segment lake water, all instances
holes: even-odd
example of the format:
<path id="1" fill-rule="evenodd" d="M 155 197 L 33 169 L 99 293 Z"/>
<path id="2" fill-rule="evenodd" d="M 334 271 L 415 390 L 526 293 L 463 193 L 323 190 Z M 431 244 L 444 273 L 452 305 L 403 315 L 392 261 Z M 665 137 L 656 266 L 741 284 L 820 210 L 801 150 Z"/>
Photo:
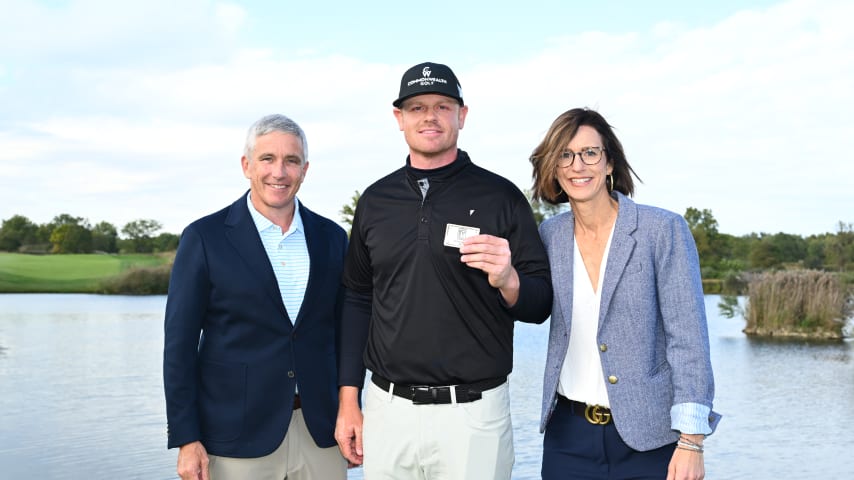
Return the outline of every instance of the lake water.
<path id="1" fill-rule="evenodd" d="M 140 297 L 82 295 L 30 295 L 0 294 L 0 479 L 82 479 L 130 478 L 137 479 L 175 479 L 176 450 L 166 450 L 166 422 L 161 378 L 164 296 Z M 743 320 L 722 318 L 717 311 L 718 296 L 706 296 L 711 346 L 717 389 L 715 409 L 725 415 L 716 434 L 706 440 L 707 479 L 791 479 L 854 478 L 854 346 L 853 342 L 826 343 L 765 341 L 750 339 L 741 333 Z M 538 479 L 542 438 L 538 430 L 542 370 L 549 327 L 517 324 L 515 368 L 510 380 L 516 454 L 513 479 Z M 360 468 L 351 471 L 350 479 L 362 479 Z"/>

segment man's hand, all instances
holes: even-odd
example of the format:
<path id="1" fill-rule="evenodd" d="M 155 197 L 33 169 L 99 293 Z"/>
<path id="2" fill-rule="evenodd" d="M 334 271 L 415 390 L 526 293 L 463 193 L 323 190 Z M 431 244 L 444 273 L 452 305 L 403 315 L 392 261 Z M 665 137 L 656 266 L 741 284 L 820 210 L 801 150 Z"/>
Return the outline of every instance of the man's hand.
<path id="1" fill-rule="evenodd" d="M 341 386 L 339 390 L 339 407 L 334 436 L 342 454 L 347 460 L 350 467 L 361 465 L 363 461 L 363 439 L 362 434 L 363 416 L 358 404 L 358 397 L 359 391 L 357 387 L 349 386 Z"/>
<path id="2" fill-rule="evenodd" d="M 507 305 L 512 307 L 518 299 L 519 289 L 519 279 L 517 271 L 513 268 L 511 261 L 511 254 L 509 243 L 506 239 L 485 234 L 472 236 L 465 239 L 460 249 L 461 261 L 471 267 L 481 270 L 487 274 L 489 283 L 493 287 L 499 289 Z"/>
<path id="3" fill-rule="evenodd" d="M 180 447 L 177 464 L 177 472 L 182 480 L 210 480 L 208 467 L 209 463 L 209 459 L 206 450 L 199 440 Z"/>

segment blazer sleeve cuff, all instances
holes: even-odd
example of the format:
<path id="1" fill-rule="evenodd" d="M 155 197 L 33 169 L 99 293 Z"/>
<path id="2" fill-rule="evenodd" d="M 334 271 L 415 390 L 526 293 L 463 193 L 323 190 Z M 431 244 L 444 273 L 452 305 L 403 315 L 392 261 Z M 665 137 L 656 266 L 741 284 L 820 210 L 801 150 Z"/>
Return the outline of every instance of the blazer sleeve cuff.
<path id="1" fill-rule="evenodd" d="M 708 406 L 696 403 L 682 403 L 672 406 L 671 411 L 671 428 L 682 433 L 691 434 L 698 434 L 709 435 L 713 433 L 720 419 L 720 415 L 712 411 Z"/>

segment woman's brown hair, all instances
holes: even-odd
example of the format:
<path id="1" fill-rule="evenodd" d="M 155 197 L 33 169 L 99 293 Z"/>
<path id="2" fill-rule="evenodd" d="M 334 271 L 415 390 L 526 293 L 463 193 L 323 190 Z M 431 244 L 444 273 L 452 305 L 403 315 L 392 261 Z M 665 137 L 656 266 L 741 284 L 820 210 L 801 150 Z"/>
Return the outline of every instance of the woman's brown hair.
<path id="1" fill-rule="evenodd" d="M 611 189 L 632 197 L 634 190 L 634 183 L 632 177 L 639 178 L 627 161 L 623 148 L 612 127 L 598 112 L 585 108 L 575 108 L 563 113 L 555 119 L 542 141 L 534 150 L 530 158 L 533 168 L 533 185 L 532 196 L 534 200 L 543 200 L 552 204 L 568 203 L 568 195 L 560 188 L 556 174 L 560 157 L 580 127 L 585 125 L 594 128 L 602 138 L 604 151 L 607 161 L 613 168 Z"/>

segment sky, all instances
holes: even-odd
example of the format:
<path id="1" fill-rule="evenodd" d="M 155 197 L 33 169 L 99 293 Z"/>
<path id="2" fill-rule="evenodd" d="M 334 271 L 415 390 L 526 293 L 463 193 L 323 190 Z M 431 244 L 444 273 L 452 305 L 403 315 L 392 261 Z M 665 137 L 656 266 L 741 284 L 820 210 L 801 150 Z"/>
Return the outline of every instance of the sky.
<path id="1" fill-rule="evenodd" d="M 248 126 L 267 113 L 282 113 L 296 120 L 307 132 L 310 169 L 298 196 L 307 207 L 342 224 L 340 210 L 356 192 L 403 165 L 408 149 L 391 111 L 402 73 L 411 66 L 428 60 L 449 65 L 459 77 L 469 112 L 458 143 L 477 164 L 505 176 L 523 190 L 531 187 L 530 154 L 557 115 L 576 106 L 597 109 L 613 125 L 640 180 L 634 200 L 684 214 L 687 207 L 711 210 L 721 232 L 736 235 L 783 232 L 805 236 L 837 231 L 839 222 L 854 223 L 854 75 L 854 3 L 846 0 L 736 1 L 530 1 L 333 2 L 165 0 L 118 2 L 107 0 L 0 1 L 0 221 L 20 214 L 41 225 L 62 213 L 118 226 L 140 218 L 161 221 L 164 232 L 179 233 L 192 221 L 229 205 L 249 188 L 239 165 Z"/>

